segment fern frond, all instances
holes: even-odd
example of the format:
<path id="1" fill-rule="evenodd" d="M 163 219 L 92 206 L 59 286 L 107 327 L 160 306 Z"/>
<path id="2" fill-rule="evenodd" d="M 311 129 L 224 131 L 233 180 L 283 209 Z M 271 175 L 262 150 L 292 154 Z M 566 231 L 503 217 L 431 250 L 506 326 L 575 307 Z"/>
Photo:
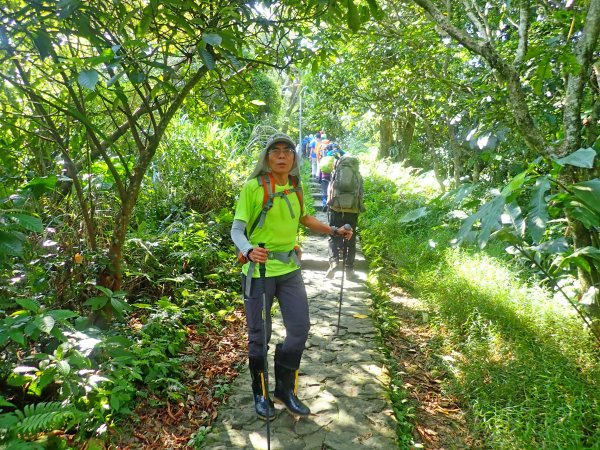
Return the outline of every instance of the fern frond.
<path id="1" fill-rule="evenodd" d="M 13 431 L 22 435 L 29 435 L 59 429 L 65 424 L 73 419 L 82 415 L 82 413 L 72 406 L 57 402 L 43 402 L 41 403 L 28 405 L 24 407 L 23 411 L 14 411 L 19 418 L 19 422 L 14 425 Z"/>

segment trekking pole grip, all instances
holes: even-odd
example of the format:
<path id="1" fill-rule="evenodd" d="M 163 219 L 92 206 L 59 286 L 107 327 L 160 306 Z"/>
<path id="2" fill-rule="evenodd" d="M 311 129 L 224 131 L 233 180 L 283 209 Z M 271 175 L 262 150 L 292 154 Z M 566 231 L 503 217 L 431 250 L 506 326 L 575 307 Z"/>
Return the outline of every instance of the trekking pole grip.
<path id="1" fill-rule="evenodd" d="M 352 228 L 350 224 L 345 224 L 344 227 L 345 230 L 351 230 Z"/>
<path id="2" fill-rule="evenodd" d="M 259 268 L 259 272 L 261 277 L 264 278 L 266 275 L 266 264 L 264 263 L 260 263 Z M 265 248 L 265 243 L 263 242 L 264 243 L 260 243 L 257 245 L 261 248 Z"/>

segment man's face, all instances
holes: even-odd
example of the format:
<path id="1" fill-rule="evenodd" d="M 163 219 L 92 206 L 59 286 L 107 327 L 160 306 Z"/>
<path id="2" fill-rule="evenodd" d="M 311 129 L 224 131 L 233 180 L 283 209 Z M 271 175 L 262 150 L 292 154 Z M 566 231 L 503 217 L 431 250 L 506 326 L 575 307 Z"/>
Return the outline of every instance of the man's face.
<path id="1" fill-rule="evenodd" d="M 273 174 L 278 175 L 287 176 L 292 168 L 295 156 L 295 150 L 285 143 L 276 143 L 269 148 L 268 153 L 268 163 L 271 168 Z"/>

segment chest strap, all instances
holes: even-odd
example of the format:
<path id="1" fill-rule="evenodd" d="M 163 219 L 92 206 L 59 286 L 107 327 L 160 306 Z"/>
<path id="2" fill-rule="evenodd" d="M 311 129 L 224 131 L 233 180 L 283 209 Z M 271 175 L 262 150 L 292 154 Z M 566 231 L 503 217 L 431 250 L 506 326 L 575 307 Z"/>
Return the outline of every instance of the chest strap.
<path id="1" fill-rule="evenodd" d="M 263 228 L 267 213 L 273 207 L 274 199 L 277 198 L 282 198 L 288 207 L 291 217 L 295 218 L 291 202 L 288 197 L 290 193 L 296 193 L 300 204 L 301 214 L 303 213 L 303 193 L 296 177 L 290 176 L 289 178 L 293 188 L 278 192 L 275 192 L 275 186 L 276 184 L 272 172 L 258 177 L 258 182 L 264 189 L 263 207 L 259 216 L 250 229 L 249 235 L 251 235 L 256 227 Z"/>

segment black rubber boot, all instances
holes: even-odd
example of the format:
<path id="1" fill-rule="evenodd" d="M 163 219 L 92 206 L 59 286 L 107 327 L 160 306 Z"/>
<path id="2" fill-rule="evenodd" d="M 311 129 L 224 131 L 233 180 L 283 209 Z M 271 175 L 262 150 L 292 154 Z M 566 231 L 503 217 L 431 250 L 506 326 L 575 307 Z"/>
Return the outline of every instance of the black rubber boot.
<path id="1" fill-rule="evenodd" d="M 290 354 L 283 352 L 281 344 L 277 344 L 275 354 L 275 371 L 276 385 L 274 395 L 276 401 L 283 404 L 292 415 L 299 416 L 306 416 L 310 415 L 310 409 L 296 397 L 297 389 L 297 378 L 298 370 L 301 354 Z"/>
<path id="2" fill-rule="evenodd" d="M 263 358 L 249 358 L 249 365 L 252 382 L 252 388 L 255 410 L 259 418 L 263 420 L 273 420 L 275 417 L 275 409 L 272 400 L 269 398 L 267 393 L 268 389 L 264 375 L 264 362 Z M 267 399 L 269 403 L 269 410 L 267 416 L 267 404 L 265 399 Z"/>

